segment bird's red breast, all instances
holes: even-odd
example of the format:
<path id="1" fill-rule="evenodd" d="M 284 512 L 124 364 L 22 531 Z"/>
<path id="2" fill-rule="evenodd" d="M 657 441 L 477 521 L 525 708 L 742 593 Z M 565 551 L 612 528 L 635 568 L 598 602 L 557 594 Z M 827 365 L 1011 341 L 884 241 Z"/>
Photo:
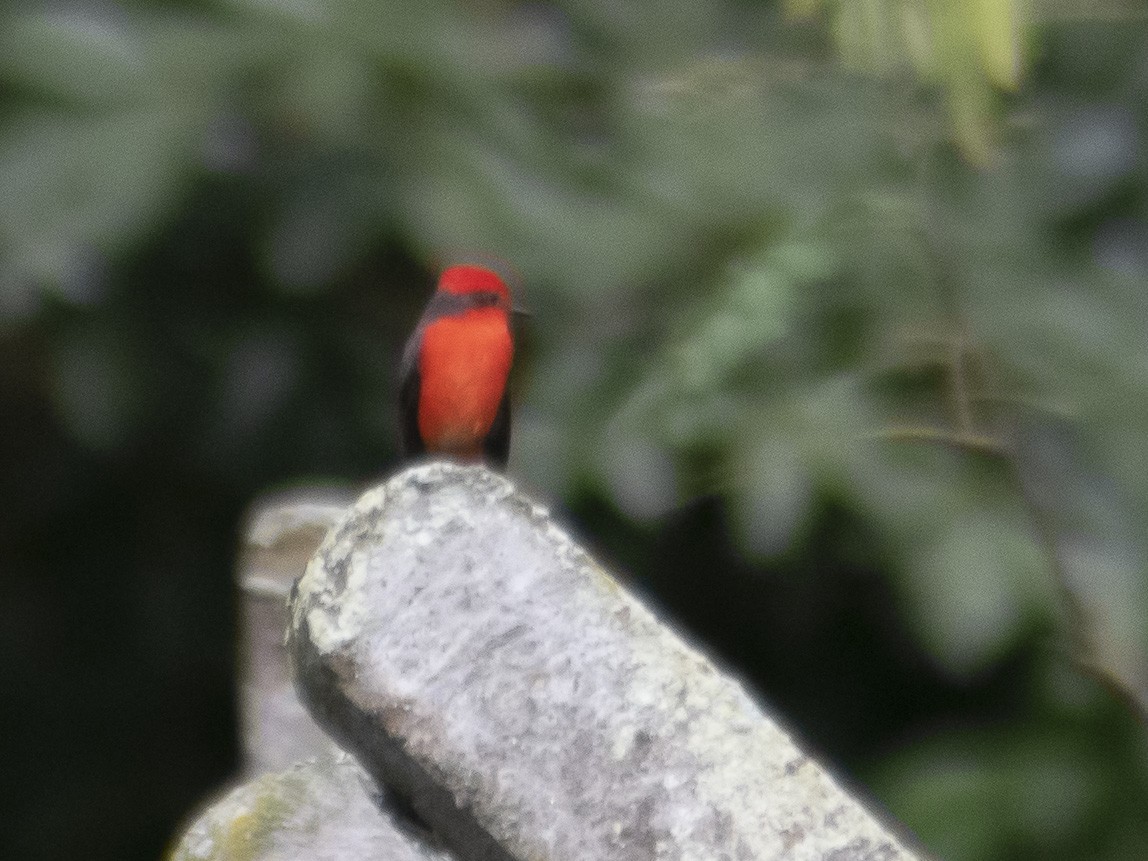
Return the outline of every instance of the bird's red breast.
<path id="1" fill-rule="evenodd" d="M 483 443 L 494 421 L 504 394 L 513 354 L 513 347 L 507 311 L 503 308 L 492 306 L 473 308 L 434 320 L 423 331 L 418 360 L 421 383 L 418 405 L 418 430 L 427 450 L 441 452 L 467 459 L 481 459 Z M 498 282 L 505 296 L 505 287 Z"/>

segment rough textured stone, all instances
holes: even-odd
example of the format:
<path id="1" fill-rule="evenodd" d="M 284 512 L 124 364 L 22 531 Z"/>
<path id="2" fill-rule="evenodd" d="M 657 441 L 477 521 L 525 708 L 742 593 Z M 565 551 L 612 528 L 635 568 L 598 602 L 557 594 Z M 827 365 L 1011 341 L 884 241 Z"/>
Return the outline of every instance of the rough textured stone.
<path id="1" fill-rule="evenodd" d="M 381 813 L 372 800 L 373 782 L 348 755 L 332 753 L 251 781 L 235 789 L 204 811 L 187 829 L 169 857 L 169 861 L 387 861 L 450 861 L 449 856 L 431 849 L 398 829 L 391 819 Z"/>
<path id="2" fill-rule="evenodd" d="M 375 782 L 317 726 L 295 696 L 283 641 L 287 620 L 286 596 L 328 530 L 341 518 L 352 499 L 345 491 L 309 487 L 258 501 L 248 521 L 238 572 L 242 599 L 242 708 L 245 775 L 256 775 L 209 806 L 190 825 L 170 854 L 171 861 L 368 861 L 446 861 L 449 857 L 429 847 L 421 835 L 412 835 L 410 823 L 381 802 Z"/>
<path id="3" fill-rule="evenodd" d="M 822 861 L 908 861 L 914 855 L 798 748 L 742 688 L 657 620 L 552 523 L 545 511 L 486 469 L 433 463 L 408 470 L 362 497 L 323 543 L 293 595 L 289 646 L 305 701 L 319 722 L 416 811 L 460 858 L 568 861 L 742 861 L 746 859 L 818 859 Z"/>
<path id="4" fill-rule="evenodd" d="M 245 774 L 259 774 L 280 769 L 331 747 L 331 742 L 301 706 L 294 690 L 283 641 L 288 618 L 286 602 L 292 583 L 302 575 L 308 561 L 330 528 L 340 519 L 354 498 L 344 489 L 310 488 L 264 498 L 254 505 L 245 528 L 238 575 L 241 598 L 241 687 L 240 706 Z"/>

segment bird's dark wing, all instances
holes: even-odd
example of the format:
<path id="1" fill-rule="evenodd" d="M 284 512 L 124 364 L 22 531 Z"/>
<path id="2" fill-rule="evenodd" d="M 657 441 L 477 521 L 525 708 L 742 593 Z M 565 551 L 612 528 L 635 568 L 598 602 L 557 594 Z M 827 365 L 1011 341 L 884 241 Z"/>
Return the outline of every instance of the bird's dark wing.
<path id="1" fill-rule="evenodd" d="M 403 458 L 415 458 L 425 453 L 425 447 L 420 434 L 418 417 L 420 392 L 420 377 L 417 352 L 422 326 L 408 342 L 404 350 L 400 372 L 399 424 L 400 450 Z"/>
<path id="2" fill-rule="evenodd" d="M 508 462 L 511 430 L 509 385 L 506 388 L 493 423 L 483 443 L 484 456 L 488 462 L 500 469 L 505 469 Z"/>

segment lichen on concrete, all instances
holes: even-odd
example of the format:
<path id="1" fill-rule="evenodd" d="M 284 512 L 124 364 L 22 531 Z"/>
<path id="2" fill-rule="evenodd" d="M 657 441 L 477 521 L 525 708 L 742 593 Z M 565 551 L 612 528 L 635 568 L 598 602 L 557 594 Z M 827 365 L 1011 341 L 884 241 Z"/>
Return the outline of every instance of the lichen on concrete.
<path id="1" fill-rule="evenodd" d="M 404 832 L 402 824 L 381 810 L 372 797 L 375 791 L 369 776 L 345 754 L 331 754 L 308 760 L 283 771 L 267 774 L 233 789 L 204 810 L 186 829 L 169 856 L 169 861 L 365 861 L 451 861 L 448 856 Z"/>

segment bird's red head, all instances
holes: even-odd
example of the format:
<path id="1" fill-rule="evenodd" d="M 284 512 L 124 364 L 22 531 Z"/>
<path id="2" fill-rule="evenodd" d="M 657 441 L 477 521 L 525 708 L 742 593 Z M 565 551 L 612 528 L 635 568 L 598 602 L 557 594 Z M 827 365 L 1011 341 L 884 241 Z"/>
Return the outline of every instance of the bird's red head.
<path id="1" fill-rule="evenodd" d="M 448 268 L 441 274 L 437 290 L 462 297 L 485 295 L 496 297 L 496 304 L 509 310 L 510 296 L 507 286 L 495 272 L 481 267 L 468 265 L 459 265 Z"/>

